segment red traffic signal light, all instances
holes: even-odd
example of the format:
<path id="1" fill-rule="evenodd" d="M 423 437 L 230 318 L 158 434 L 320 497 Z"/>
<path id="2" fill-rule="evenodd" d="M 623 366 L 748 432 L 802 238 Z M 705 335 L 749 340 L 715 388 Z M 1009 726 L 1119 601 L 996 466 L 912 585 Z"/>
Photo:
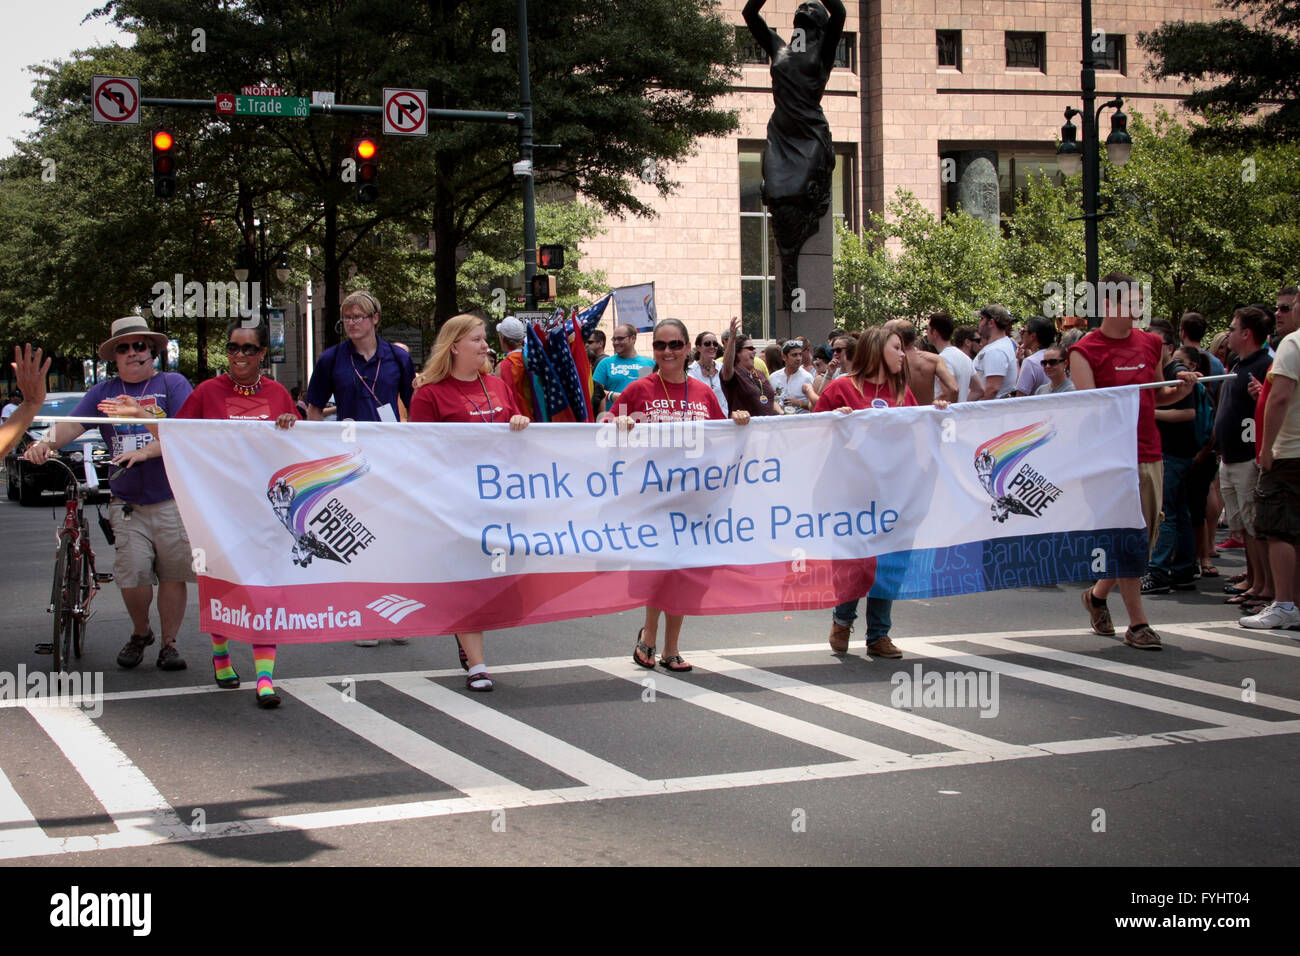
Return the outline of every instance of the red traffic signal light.
<path id="1" fill-rule="evenodd" d="M 379 190 L 377 182 L 377 145 L 372 139 L 364 138 L 357 141 L 354 148 L 354 158 L 356 166 L 356 198 L 359 203 L 368 204 L 376 202 L 379 196 Z"/>
<path id="2" fill-rule="evenodd" d="M 545 245 L 538 246 L 538 264 L 539 268 L 550 270 L 558 270 L 564 268 L 564 247 L 560 245 Z"/>
<path id="3" fill-rule="evenodd" d="M 172 198 L 176 191 L 174 136 L 166 129 L 158 129 L 152 135 L 153 176 L 154 192 L 156 198 Z"/>

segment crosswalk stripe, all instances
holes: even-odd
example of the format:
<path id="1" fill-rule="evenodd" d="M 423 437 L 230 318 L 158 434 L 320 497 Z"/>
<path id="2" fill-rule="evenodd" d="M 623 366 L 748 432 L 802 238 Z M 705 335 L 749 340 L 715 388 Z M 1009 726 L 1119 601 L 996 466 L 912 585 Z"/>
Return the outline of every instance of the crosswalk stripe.
<path id="1" fill-rule="evenodd" d="M 977 642 L 985 646 L 1133 678 L 1232 700 L 1242 701 L 1242 690 L 1240 686 L 1225 685 L 1129 664 L 1039 646 L 989 635 Z M 1289 713 L 1300 714 L 1300 702 L 1268 694 L 1257 694 L 1253 703 Z"/>
<path id="2" fill-rule="evenodd" d="M 907 649 L 922 656 L 945 660 L 957 664 L 996 672 L 1003 675 L 1084 695 L 1214 725 L 1236 727 L 1258 733 L 1266 733 L 1271 722 L 1233 714 L 1135 691 L 1112 687 L 1095 682 L 1039 670 L 943 647 L 925 641 L 914 640 L 907 642 Z"/>
<path id="3" fill-rule="evenodd" d="M 75 707 L 32 707 L 29 712 L 72 765 L 121 832 L 139 835 L 147 842 L 163 842 L 189 832 L 175 811 L 147 777 L 117 746 L 90 717 Z"/>
<path id="4" fill-rule="evenodd" d="M 726 660 L 711 653 L 694 652 L 691 661 L 713 672 L 864 720 L 887 727 L 958 750 L 1010 756 L 1026 748 L 980 735 L 902 710 L 822 687 L 780 674 Z"/>
<path id="5" fill-rule="evenodd" d="M 388 678 L 383 682 L 405 694 L 519 750 L 565 774 L 588 785 L 613 788 L 645 785 L 645 779 L 523 722 L 450 690 L 417 674 L 407 674 Z"/>
<path id="6" fill-rule="evenodd" d="M 1267 651 L 1268 653 L 1291 657 L 1300 657 L 1300 643 L 1291 636 L 1298 632 L 1261 631 L 1239 628 L 1239 633 L 1230 635 L 1208 630 L 1206 625 L 1188 624 L 1176 624 L 1174 625 L 1161 625 L 1160 630 L 1187 637 L 1246 649 Z M 1289 641 L 1285 644 L 1261 639 L 1267 636 Z M 1226 621 L 1221 626 L 1228 626 Z"/>
<path id="7" fill-rule="evenodd" d="M 30 853 L 50 852 L 57 849 L 57 843 L 46 835 L 25 803 L 13 787 L 8 777 L 0 769 L 0 859 L 12 854 L 23 855 Z"/>
<path id="8" fill-rule="evenodd" d="M 398 723 L 361 702 L 347 697 L 337 689 L 324 682 L 307 679 L 291 679 L 278 684 L 294 697 L 358 736 L 422 772 L 470 796 L 493 797 L 524 789 L 508 779 L 471 761 Z"/>
<path id="9" fill-rule="evenodd" d="M 655 689 L 687 702 L 762 730 L 792 739 L 853 760 L 876 761 L 907 761 L 910 755 L 792 717 L 713 691 L 666 674 L 657 674 L 653 677 Z M 597 669 L 637 684 L 647 677 L 644 669 L 632 670 L 637 667 L 628 660 L 602 663 Z"/>

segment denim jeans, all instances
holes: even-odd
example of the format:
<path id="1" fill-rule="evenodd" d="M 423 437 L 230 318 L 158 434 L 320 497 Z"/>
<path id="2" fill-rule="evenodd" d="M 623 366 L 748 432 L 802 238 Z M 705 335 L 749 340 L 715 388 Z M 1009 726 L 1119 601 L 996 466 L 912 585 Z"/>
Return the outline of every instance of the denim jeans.
<path id="1" fill-rule="evenodd" d="M 1164 456 L 1163 497 L 1164 516 L 1148 568 L 1148 574 L 1159 584 L 1191 582 L 1196 570 L 1196 550 L 1191 522 L 1188 492 L 1188 479 L 1193 467 L 1193 459 Z"/>
<path id="2" fill-rule="evenodd" d="M 867 644 L 873 644 L 880 638 L 888 636 L 892 623 L 891 616 L 892 600 L 867 596 L 866 614 L 867 618 Z M 861 599 L 855 599 L 836 606 L 833 611 L 833 622 L 842 626 L 849 627 L 856 621 L 858 605 Z"/>

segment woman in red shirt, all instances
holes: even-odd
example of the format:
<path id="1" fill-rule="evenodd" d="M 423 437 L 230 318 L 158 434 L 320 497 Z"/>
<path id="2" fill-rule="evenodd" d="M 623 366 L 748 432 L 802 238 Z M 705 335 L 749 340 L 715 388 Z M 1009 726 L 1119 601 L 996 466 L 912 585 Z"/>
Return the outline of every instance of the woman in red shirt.
<path id="1" fill-rule="evenodd" d="M 430 356 L 419 376 L 422 384 L 412 397 L 409 422 L 509 423 L 511 431 L 523 430 L 531 420 L 519 412 L 510 389 L 503 380 L 493 375 L 484 322 L 476 316 L 460 314 L 446 321 L 439 333 Z M 460 663 L 467 672 L 467 688 L 472 691 L 485 692 L 493 690 L 493 682 L 483 661 L 483 632 L 456 634 Z"/>
<path id="2" fill-rule="evenodd" d="M 681 422 L 726 419 L 716 398 L 709 386 L 686 374 L 690 337 L 683 323 L 672 318 L 661 320 L 654 328 L 652 345 L 656 363 L 653 372 L 633 382 L 621 394 L 618 407 L 623 414 L 614 421 L 620 430 L 630 430 L 638 421 L 655 422 Z M 644 626 L 638 632 L 633 658 L 635 663 L 645 668 L 654 668 L 658 626 L 662 612 L 658 607 L 646 606 Z M 658 665 L 672 672 L 686 672 L 693 669 L 679 654 L 678 642 L 684 615 L 666 614 L 665 647 Z M 748 424 L 749 412 L 736 410 L 729 416 L 740 425 Z"/>
<path id="3" fill-rule="evenodd" d="M 907 384 L 904 353 L 899 335 L 880 325 L 865 330 L 858 339 L 848 373 L 826 384 L 815 407 L 815 412 L 836 411 L 847 413 L 860 409 L 914 406 L 918 404 Z M 892 621 L 892 600 L 867 596 L 867 655 L 893 659 L 901 658 L 902 654 L 889 637 Z M 845 602 L 833 609 L 829 642 L 834 654 L 845 654 L 848 650 L 852 626 L 857 617 L 860 598 Z M 935 400 L 934 405 L 940 408 L 947 407 L 947 401 Z"/>
<path id="4" fill-rule="evenodd" d="M 289 392 L 276 381 L 263 377 L 260 370 L 267 354 L 268 332 L 266 322 L 261 322 L 254 328 L 247 328 L 242 320 L 234 320 L 227 327 L 228 373 L 204 381 L 193 391 L 174 417 L 181 419 L 275 421 L 277 428 L 290 429 L 299 417 Z M 272 684 L 277 645 L 273 643 L 253 643 L 253 651 L 256 676 L 256 703 L 265 710 L 277 707 L 282 703 Z M 219 688 L 238 688 L 241 681 L 229 658 L 228 637 L 212 633 L 214 679 Z M 123 396 L 111 403 L 105 402 L 99 407 L 103 413 L 139 417 L 143 412 L 131 397 Z M 146 426 L 153 434 L 157 438 L 157 426 Z"/>

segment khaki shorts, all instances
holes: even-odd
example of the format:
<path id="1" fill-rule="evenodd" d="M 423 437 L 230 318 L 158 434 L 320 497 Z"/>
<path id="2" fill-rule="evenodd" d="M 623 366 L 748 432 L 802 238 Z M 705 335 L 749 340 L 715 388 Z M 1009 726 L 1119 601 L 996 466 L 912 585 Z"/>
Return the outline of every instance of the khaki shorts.
<path id="1" fill-rule="evenodd" d="M 1259 469 L 1254 460 L 1238 463 L 1222 463 L 1220 467 L 1220 488 L 1224 503 L 1225 520 L 1233 532 L 1255 535 L 1255 489 L 1258 483 Z"/>
<path id="2" fill-rule="evenodd" d="M 116 540 L 115 547 L 114 578 L 119 588 L 151 586 L 159 582 L 194 582 L 195 578 L 191 548 L 174 499 L 150 505 L 132 505 L 131 514 L 124 514 L 125 502 L 114 498 L 109 506 L 111 526 Z"/>
<path id="3" fill-rule="evenodd" d="M 1138 463 L 1139 480 L 1139 488 L 1142 512 L 1149 538 L 1149 551 L 1153 548 L 1158 536 L 1160 526 L 1163 520 L 1162 508 L 1163 486 L 1163 461 Z"/>
<path id="4" fill-rule="evenodd" d="M 1296 544 L 1300 543 L 1300 459 L 1275 459 L 1272 470 L 1261 474 L 1255 495 L 1255 522 L 1257 535 L 1263 538 Z"/>

